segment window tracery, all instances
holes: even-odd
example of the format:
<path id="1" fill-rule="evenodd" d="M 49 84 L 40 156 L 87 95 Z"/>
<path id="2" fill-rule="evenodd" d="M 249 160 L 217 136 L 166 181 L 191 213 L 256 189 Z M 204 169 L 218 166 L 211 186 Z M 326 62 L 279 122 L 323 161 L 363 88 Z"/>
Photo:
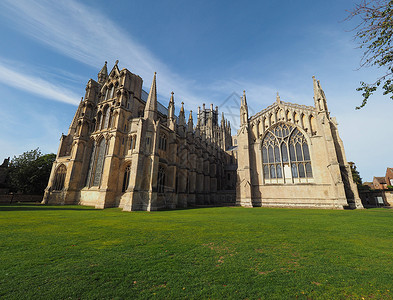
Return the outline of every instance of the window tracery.
<path id="1" fill-rule="evenodd" d="M 312 172 L 311 161 L 308 144 L 303 134 L 295 127 L 289 124 L 280 123 L 269 131 L 264 138 L 262 144 L 262 152 L 263 174 L 265 180 L 274 179 L 281 179 L 285 177 L 291 178 L 313 178 Z M 288 172 L 284 172 L 284 168 L 288 168 Z"/>
<path id="2" fill-rule="evenodd" d="M 96 157 L 95 169 L 94 171 L 93 186 L 99 186 L 101 182 L 101 177 L 104 164 L 105 157 L 106 147 L 105 139 L 103 137 L 100 142 L 97 148 Z"/>

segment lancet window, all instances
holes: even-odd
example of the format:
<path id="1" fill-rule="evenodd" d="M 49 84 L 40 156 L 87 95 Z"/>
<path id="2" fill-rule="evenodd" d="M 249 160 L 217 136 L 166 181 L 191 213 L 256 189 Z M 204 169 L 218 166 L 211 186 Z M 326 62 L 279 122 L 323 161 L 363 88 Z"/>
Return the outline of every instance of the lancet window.
<path id="1" fill-rule="evenodd" d="M 288 124 L 280 123 L 268 132 L 265 137 L 262 144 L 262 150 L 263 172 L 264 179 L 280 179 L 287 177 L 286 179 L 295 178 L 313 178 L 312 172 L 311 161 L 308 144 L 303 134 L 295 127 Z"/>
<path id="2" fill-rule="evenodd" d="M 130 175 L 131 171 L 131 167 L 132 166 L 128 165 L 125 170 L 124 175 L 122 190 L 122 192 L 125 192 L 127 190 L 129 183 Z"/>
<path id="3" fill-rule="evenodd" d="M 166 151 L 167 147 L 167 139 L 165 134 L 161 134 L 163 135 L 160 135 L 159 140 L 159 146 L 158 146 L 160 150 Z"/>
<path id="4" fill-rule="evenodd" d="M 63 165 L 61 165 L 61 166 L 57 168 L 55 175 L 53 184 L 52 186 L 53 190 L 57 190 L 58 191 L 63 190 L 66 173 L 67 171 L 65 166 Z"/>
<path id="5" fill-rule="evenodd" d="M 136 135 L 132 135 L 134 136 L 131 136 L 130 141 L 130 150 L 135 149 L 136 144 L 136 140 L 137 136 Z"/>
<path id="6" fill-rule="evenodd" d="M 166 181 L 166 179 L 165 168 L 163 166 L 159 166 L 158 176 L 158 180 L 157 185 L 158 193 L 164 193 L 164 189 Z"/>

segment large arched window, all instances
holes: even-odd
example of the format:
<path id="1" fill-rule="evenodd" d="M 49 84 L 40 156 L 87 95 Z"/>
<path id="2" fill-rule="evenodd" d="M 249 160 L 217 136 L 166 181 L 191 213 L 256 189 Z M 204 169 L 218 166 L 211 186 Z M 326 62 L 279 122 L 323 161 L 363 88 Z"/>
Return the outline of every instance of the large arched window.
<path id="1" fill-rule="evenodd" d="M 129 183 L 131 168 L 131 167 L 132 166 L 128 165 L 125 170 L 124 175 L 123 183 L 122 192 L 125 192 L 127 190 Z"/>
<path id="2" fill-rule="evenodd" d="M 262 144 L 263 175 L 265 180 L 286 178 L 288 179 L 293 178 L 313 178 L 312 172 L 311 161 L 308 144 L 303 134 L 295 127 L 289 124 L 280 123 L 272 129 L 266 134 Z"/>
<path id="3" fill-rule="evenodd" d="M 95 155 L 95 159 L 94 176 L 92 181 L 92 185 L 95 186 L 99 186 L 101 182 L 101 177 L 103 169 L 105 157 L 106 147 L 106 143 L 104 138 L 102 138 L 97 147 Z"/>
<path id="4" fill-rule="evenodd" d="M 57 168 L 52 186 L 53 190 L 57 190 L 58 191 L 63 189 L 64 188 L 64 184 L 66 173 L 67 172 L 66 167 L 62 164 L 61 166 Z"/>

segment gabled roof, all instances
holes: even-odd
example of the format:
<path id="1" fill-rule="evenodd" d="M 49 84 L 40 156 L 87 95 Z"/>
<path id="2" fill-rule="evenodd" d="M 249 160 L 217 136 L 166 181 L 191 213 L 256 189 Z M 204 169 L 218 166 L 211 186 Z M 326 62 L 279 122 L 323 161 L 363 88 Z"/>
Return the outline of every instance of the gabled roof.
<path id="1" fill-rule="evenodd" d="M 386 182 L 385 177 L 374 177 L 374 181 L 375 179 L 378 183 L 382 184 L 386 184 Z"/>

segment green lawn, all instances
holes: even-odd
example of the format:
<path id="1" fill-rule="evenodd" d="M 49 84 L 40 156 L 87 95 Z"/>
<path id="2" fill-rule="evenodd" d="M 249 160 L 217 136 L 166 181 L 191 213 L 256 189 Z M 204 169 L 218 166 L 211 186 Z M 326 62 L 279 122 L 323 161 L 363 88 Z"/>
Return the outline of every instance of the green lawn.
<path id="1" fill-rule="evenodd" d="M 393 299 L 393 210 L 377 209 L 348 211 L 258 208 L 249 209 L 236 207 L 207 208 L 154 212 L 123 212 L 119 209 L 96 210 L 90 207 L 72 206 L 43 206 L 35 204 L 25 205 L 0 205 L 0 299 L 22 299 L 31 298 L 54 299 L 78 298 L 103 299 L 150 298 L 232 299 L 317 298 L 325 299 L 340 298 L 360 299 L 365 298 Z"/>

